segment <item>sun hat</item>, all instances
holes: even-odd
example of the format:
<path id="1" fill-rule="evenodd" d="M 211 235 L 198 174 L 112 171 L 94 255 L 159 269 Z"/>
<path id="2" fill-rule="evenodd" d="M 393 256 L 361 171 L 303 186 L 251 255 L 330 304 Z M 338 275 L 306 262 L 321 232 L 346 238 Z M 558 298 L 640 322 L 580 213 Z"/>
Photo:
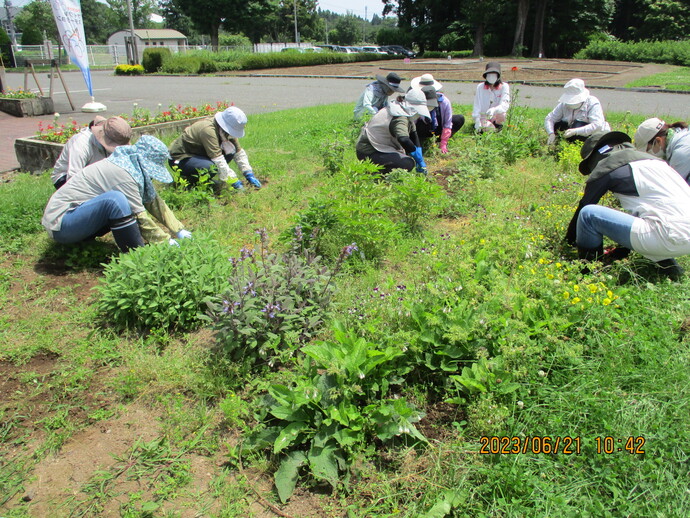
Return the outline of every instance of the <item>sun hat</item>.
<path id="1" fill-rule="evenodd" d="M 400 93 L 404 92 L 403 88 L 400 86 L 401 80 L 398 74 L 394 72 L 390 72 L 387 76 L 376 75 L 376 80 L 388 86 L 392 90 Z"/>
<path id="2" fill-rule="evenodd" d="M 666 123 L 662 120 L 658 118 L 651 118 L 646 120 L 638 126 L 634 136 L 634 144 L 637 149 L 641 151 L 646 151 L 649 142 L 662 130 Z"/>
<path id="3" fill-rule="evenodd" d="M 170 157 L 169 151 L 162 141 L 150 135 L 142 135 L 134 145 L 123 146 L 117 147 L 107 160 L 125 169 L 137 183 L 144 203 L 152 201 L 155 197 L 155 190 L 152 185 L 151 178 L 163 183 L 171 183 L 173 179 L 165 164 Z"/>
<path id="4" fill-rule="evenodd" d="M 617 131 L 596 131 L 587 138 L 582 146 L 581 153 L 582 160 L 579 165 L 579 171 L 584 175 L 588 175 L 592 172 L 588 161 L 595 151 L 601 154 L 605 154 L 611 150 L 611 144 L 618 144 L 626 142 L 631 142 L 630 138 L 626 133 Z"/>
<path id="5" fill-rule="evenodd" d="M 91 128 L 94 126 L 98 126 L 103 124 L 107 120 L 104 116 L 96 115 L 93 120 L 89 123 L 89 128 Z"/>
<path id="6" fill-rule="evenodd" d="M 500 80 L 501 72 L 501 67 L 500 63 L 496 62 L 488 62 L 485 68 L 485 72 L 483 73 L 483 77 L 486 78 L 487 74 L 490 73 L 497 73 Z"/>
<path id="7" fill-rule="evenodd" d="M 132 131 L 130 125 L 122 117 L 114 116 L 109 118 L 100 124 L 96 123 L 92 126 L 91 131 L 101 145 L 111 154 L 117 147 L 129 144 L 132 135 Z"/>
<path id="8" fill-rule="evenodd" d="M 425 86 L 420 89 L 424 92 L 426 98 L 427 106 L 431 108 L 435 108 L 439 106 L 436 90 L 433 86 Z"/>
<path id="9" fill-rule="evenodd" d="M 243 111 L 234 106 L 231 106 L 221 112 L 216 113 L 214 117 L 219 126 L 229 135 L 236 138 L 240 138 L 244 136 L 245 132 L 244 128 L 247 122 L 247 117 Z"/>
<path id="10" fill-rule="evenodd" d="M 589 91 L 585 86 L 584 80 L 573 78 L 564 85 L 564 92 L 559 99 L 558 103 L 569 104 L 577 104 L 585 101 L 589 95 Z"/>
<path id="11" fill-rule="evenodd" d="M 439 82 L 435 80 L 432 74 L 427 73 L 420 76 L 416 77 L 411 80 L 411 88 L 421 88 L 425 86 L 433 86 L 436 91 L 442 90 L 443 85 Z"/>
<path id="12" fill-rule="evenodd" d="M 410 88 L 407 92 L 404 98 L 403 105 L 407 111 L 411 111 L 424 117 L 430 118 L 431 116 L 427 104 L 427 98 L 425 93 L 420 88 Z"/>

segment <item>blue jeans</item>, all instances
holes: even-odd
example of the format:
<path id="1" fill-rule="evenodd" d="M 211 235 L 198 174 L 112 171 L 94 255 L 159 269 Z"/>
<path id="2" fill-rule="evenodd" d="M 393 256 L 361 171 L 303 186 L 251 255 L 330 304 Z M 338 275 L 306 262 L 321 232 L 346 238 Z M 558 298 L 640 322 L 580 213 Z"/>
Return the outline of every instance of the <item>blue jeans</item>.
<path id="1" fill-rule="evenodd" d="M 213 178 L 217 173 L 217 167 L 215 163 L 207 157 L 201 156 L 192 156 L 181 160 L 176 164 L 172 160 L 169 162 L 171 167 L 178 167 L 180 171 L 181 176 L 187 179 L 193 185 L 197 183 L 198 179 L 199 171 L 208 171 L 211 178 Z"/>
<path id="2" fill-rule="evenodd" d="M 59 243 L 68 244 L 80 242 L 98 235 L 104 235 L 110 228 L 110 223 L 132 215 L 132 210 L 124 194 L 118 191 L 109 191 L 93 198 L 66 213 L 63 217 L 60 230 L 52 233 L 53 239 Z"/>
<path id="3" fill-rule="evenodd" d="M 593 250 L 603 246 L 603 236 L 607 236 L 621 246 L 632 249 L 630 237 L 632 226 L 636 218 L 626 213 L 606 207 L 592 204 L 582 208 L 578 217 L 576 231 L 576 240 L 578 248 Z"/>

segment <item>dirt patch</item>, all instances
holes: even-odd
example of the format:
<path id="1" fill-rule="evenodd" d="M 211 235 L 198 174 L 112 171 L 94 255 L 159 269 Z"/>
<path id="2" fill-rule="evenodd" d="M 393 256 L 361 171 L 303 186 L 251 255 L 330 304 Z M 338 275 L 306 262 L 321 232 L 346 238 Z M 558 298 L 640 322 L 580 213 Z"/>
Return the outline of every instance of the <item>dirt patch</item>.
<path id="1" fill-rule="evenodd" d="M 570 60 L 564 59 L 528 59 L 490 58 L 501 63 L 503 79 L 508 82 L 538 84 L 563 84 L 574 77 L 582 78 L 590 86 L 622 87 L 635 79 L 670 70 L 670 65 L 618 62 Z M 374 79 L 376 75 L 394 71 L 407 81 L 424 73 L 432 73 L 438 81 L 480 81 L 488 59 L 482 60 L 470 58 L 445 60 L 439 59 L 392 60 L 272 69 L 265 69 L 254 71 L 228 72 L 227 75 L 328 77 Z"/>

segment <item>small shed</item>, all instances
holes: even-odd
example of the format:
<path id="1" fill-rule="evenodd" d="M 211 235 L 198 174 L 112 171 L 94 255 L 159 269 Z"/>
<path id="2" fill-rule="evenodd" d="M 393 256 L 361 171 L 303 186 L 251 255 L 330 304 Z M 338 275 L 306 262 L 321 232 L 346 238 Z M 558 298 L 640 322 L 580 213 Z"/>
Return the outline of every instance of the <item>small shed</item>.
<path id="1" fill-rule="evenodd" d="M 187 46 L 187 40 L 186 36 L 178 31 L 171 29 L 134 29 L 137 47 L 140 53 L 146 48 L 153 47 L 168 47 L 173 52 L 177 52 L 179 48 Z M 124 46 L 131 35 L 129 30 L 119 30 L 108 37 L 107 45 L 115 45 Z"/>

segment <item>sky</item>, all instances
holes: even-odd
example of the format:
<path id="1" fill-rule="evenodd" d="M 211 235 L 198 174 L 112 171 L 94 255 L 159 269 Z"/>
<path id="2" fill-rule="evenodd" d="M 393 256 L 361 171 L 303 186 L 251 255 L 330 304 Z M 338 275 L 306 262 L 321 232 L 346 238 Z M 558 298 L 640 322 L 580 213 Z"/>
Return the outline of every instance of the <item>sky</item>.
<path id="1" fill-rule="evenodd" d="M 331 11 L 336 13 L 343 14 L 350 12 L 355 15 L 364 18 L 366 9 L 366 17 L 369 21 L 375 13 L 381 17 L 384 5 L 381 0 L 318 0 L 318 8 Z"/>

